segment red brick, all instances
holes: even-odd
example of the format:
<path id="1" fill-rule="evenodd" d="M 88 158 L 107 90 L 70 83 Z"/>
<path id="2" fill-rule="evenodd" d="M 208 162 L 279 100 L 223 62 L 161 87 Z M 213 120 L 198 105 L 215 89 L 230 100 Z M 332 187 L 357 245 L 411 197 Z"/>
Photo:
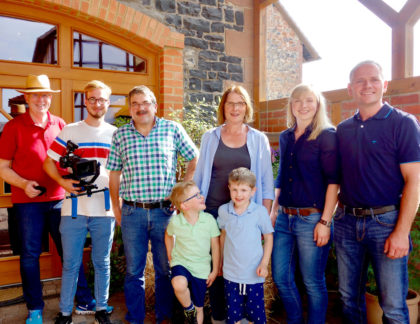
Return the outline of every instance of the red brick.
<path id="1" fill-rule="evenodd" d="M 357 103 L 355 101 L 352 101 L 348 102 L 343 102 L 341 105 L 342 111 L 353 110 L 357 109 Z"/>
<path id="2" fill-rule="evenodd" d="M 165 64 L 164 68 L 169 71 L 180 72 L 184 71 L 183 70 L 183 69 L 182 65 L 166 64 Z"/>
<path id="3" fill-rule="evenodd" d="M 164 55 L 175 56 L 180 56 L 182 57 L 183 55 L 181 50 L 170 48 L 165 48 L 164 51 Z"/>
<path id="4" fill-rule="evenodd" d="M 420 105 L 410 105 L 412 106 L 407 106 L 401 107 L 401 111 L 402 110 L 411 114 L 417 115 L 415 114 L 420 114 Z"/>
<path id="5" fill-rule="evenodd" d="M 419 103 L 419 95 L 417 94 L 410 94 L 412 95 L 401 96 L 397 96 L 391 97 L 391 105 L 397 105 Z"/>

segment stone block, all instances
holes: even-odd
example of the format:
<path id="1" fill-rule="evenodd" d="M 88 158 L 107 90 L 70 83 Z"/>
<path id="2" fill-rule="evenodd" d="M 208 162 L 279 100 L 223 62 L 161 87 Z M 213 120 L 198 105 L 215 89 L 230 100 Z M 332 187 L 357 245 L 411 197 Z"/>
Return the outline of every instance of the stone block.
<path id="1" fill-rule="evenodd" d="M 208 79 L 216 79 L 217 73 L 212 71 L 209 71 L 207 74 Z"/>
<path id="2" fill-rule="evenodd" d="M 236 73 L 232 73 L 231 76 L 231 80 L 234 81 L 239 82 L 243 82 L 243 74 L 241 73 L 242 74 Z"/>
<path id="3" fill-rule="evenodd" d="M 210 51 L 206 50 L 205 51 L 201 51 L 199 52 L 199 56 L 200 58 L 204 58 L 210 60 L 217 61 L 219 55 L 220 54 L 214 51 Z"/>
<path id="4" fill-rule="evenodd" d="M 226 72 L 226 68 L 227 64 L 223 62 L 211 62 L 211 68 L 213 71 L 217 71 Z"/>
<path id="5" fill-rule="evenodd" d="M 228 72 L 231 73 L 243 73 L 243 70 L 241 65 L 239 64 L 228 64 Z"/>
<path id="6" fill-rule="evenodd" d="M 189 70 L 189 75 L 192 77 L 194 77 L 202 79 L 206 78 L 206 72 L 205 72 L 201 70 Z"/>
<path id="7" fill-rule="evenodd" d="M 185 37 L 185 39 L 184 43 L 186 46 L 190 46 L 203 49 L 207 49 L 208 47 L 208 42 L 204 40 L 199 39 L 190 37 Z"/>
<path id="8" fill-rule="evenodd" d="M 220 35 L 206 35 L 205 34 L 204 39 L 211 41 L 219 42 L 223 42 L 224 41 L 224 37 Z"/>
<path id="9" fill-rule="evenodd" d="M 221 80 L 229 80 L 230 78 L 230 74 L 225 72 L 218 72 L 218 79 Z"/>
<path id="10" fill-rule="evenodd" d="M 238 57 L 225 55 L 221 55 L 220 57 L 219 55 L 219 61 L 226 62 L 230 63 L 239 64 L 242 62 L 242 59 Z"/>
<path id="11" fill-rule="evenodd" d="M 223 33 L 224 32 L 225 24 L 220 22 L 213 22 L 211 25 L 211 32 L 219 33 Z"/>
<path id="12" fill-rule="evenodd" d="M 234 20 L 234 11 L 231 9 L 224 9 L 225 17 L 225 21 L 228 22 L 232 22 L 233 24 Z"/>
<path id="13" fill-rule="evenodd" d="M 244 16 L 243 12 L 239 11 L 235 11 L 235 20 L 237 25 L 239 26 L 243 26 L 244 24 Z"/>
<path id="14" fill-rule="evenodd" d="M 201 11 L 201 7 L 200 4 L 196 3 L 186 2 L 178 2 L 177 5 L 177 9 L 179 14 L 191 15 L 192 16 L 197 16 L 199 15 Z"/>
<path id="15" fill-rule="evenodd" d="M 201 80 L 197 78 L 190 78 L 189 81 L 189 89 L 192 90 L 201 90 Z"/>
<path id="16" fill-rule="evenodd" d="M 218 8 L 207 7 L 203 7 L 201 15 L 205 18 L 214 21 L 221 21 L 223 17 L 223 14 L 222 9 Z"/>
<path id="17" fill-rule="evenodd" d="M 214 80 L 208 81 L 210 80 L 204 80 L 202 84 L 202 90 L 208 92 L 221 92 L 223 88 L 223 82 L 220 80 Z"/>
<path id="18" fill-rule="evenodd" d="M 183 24 L 184 28 L 191 30 L 206 32 L 210 32 L 210 22 L 203 19 L 198 18 L 184 17 L 183 20 Z"/>
<path id="19" fill-rule="evenodd" d="M 212 64 L 204 59 L 200 58 L 199 58 L 198 62 L 198 66 L 200 69 L 210 71 L 212 69 L 211 65 Z"/>
<path id="20" fill-rule="evenodd" d="M 209 45 L 210 45 L 210 49 L 221 52 L 224 52 L 225 48 L 225 47 L 224 43 L 216 42 L 210 42 Z"/>
<path id="21" fill-rule="evenodd" d="M 208 5 L 216 6 L 217 4 L 217 0 L 199 0 L 200 3 Z"/>
<path id="22" fill-rule="evenodd" d="M 176 12 L 175 3 L 175 1 L 171 0 L 156 0 L 155 3 L 155 8 L 160 11 L 174 13 Z"/>
<path id="23" fill-rule="evenodd" d="M 176 27 L 181 27 L 182 25 L 182 21 L 181 16 L 174 14 L 169 14 L 165 16 L 165 21 L 168 25 L 172 25 Z"/>

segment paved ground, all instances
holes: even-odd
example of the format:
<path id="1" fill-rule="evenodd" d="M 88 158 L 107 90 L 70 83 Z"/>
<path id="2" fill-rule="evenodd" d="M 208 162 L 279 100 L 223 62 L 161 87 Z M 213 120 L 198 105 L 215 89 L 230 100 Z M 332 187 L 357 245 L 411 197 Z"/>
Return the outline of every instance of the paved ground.
<path id="1" fill-rule="evenodd" d="M 23 324 L 27 315 L 27 310 L 24 303 L 5 307 L 0 307 L 0 324 Z M 123 293 L 117 293 L 110 297 L 109 304 L 114 306 L 114 311 L 110 319 L 116 324 L 121 324 L 125 323 L 124 318 L 126 311 Z M 44 315 L 43 313 L 44 324 L 54 324 L 54 320 L 59 308 L 59 299 L 56 297 L 52 298 L 46 298 L 45 302 Z M 327 322 L 329 324 L 337 324 L 341 323 L 339 311 L 339 306 L 336 294 L 330 294 L 330 298 Z M 275 304 L 273 305 L 274 313 L 268 323 L 273 324 L 281 324 L 285 323 L 284 311 L 278 311 L 282 307 Z M 79 315 L 73 315 L 73 324 L 89 324 L 94 323 L 94 316 L 92 315 L 83 316 Z M 145 324 L 154 324 L 154 314 L 149 312 L 145 321 Z M 174 323 L 177 324 L 183 324 L 181 323 Z"/>

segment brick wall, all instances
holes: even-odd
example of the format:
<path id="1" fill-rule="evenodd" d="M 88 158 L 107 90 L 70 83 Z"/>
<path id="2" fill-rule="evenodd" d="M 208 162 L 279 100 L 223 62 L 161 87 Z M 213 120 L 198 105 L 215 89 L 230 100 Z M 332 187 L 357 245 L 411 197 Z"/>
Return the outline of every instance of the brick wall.
<path id="1" fill-rule="evenodd" d="M 420 122 L 420 77 L 412 77 L 404 79 L 390 81 L 388 85 L 388 89 L 383 99 L 395 107 L 414 115 Z M 286 113 L 287 97 L 280 99 L 260 103 L 260 123 L 259 128 L 263 131 L 267 132 L 270 142 L 273 147 L 278 147 L 278 141 L 279 133 L 286 128 Z M 350 117 L 355 113 L 357 106 L 347 92 L 347 88 L 325 92 L 323 93 L 328 102 L 328 111 L 332 122 L 336 125 L 341 121 Z"/>

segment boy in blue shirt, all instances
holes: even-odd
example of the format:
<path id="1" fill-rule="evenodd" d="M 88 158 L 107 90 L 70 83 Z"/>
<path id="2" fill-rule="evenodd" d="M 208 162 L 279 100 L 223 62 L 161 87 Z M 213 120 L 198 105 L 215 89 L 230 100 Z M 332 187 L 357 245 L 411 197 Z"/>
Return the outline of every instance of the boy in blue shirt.
<path id="1" fill-rule="evenodd" d="M 231 198 L 230 202 L 221 206 L 218 211 L 219 215 L 217 220 L 221 231 L 221 258 L 223 265 L 223 275 L 225 282 L 225 296 L 227 304 L 227 324 L 239 323 L 243 317 L 252 323 L 261 324 L 266 323 L 263 286 L 265 278 L 268 274 L 268 266 L 273 244 L 273 228 L 266 208 L 253 202 L 251 198 L 255 192 L 256 177 L 249 169 L 241 167 L 233 170 L 229 175 L 229 187 Z M 264 244 L 262 247 L 261 234 L 264 238 Z"/>
<path id="2" fill-rule="evenodd" d="M 179 182 L 173 188 L 170 197 L 172 202 L 181 213 L 173 216 L 170 220 L 165 233 L 165 243 L 172 273 L 172 278 L 171 282 L 178 300 L 184 308 L 184 313 L 189 324 L 202 324 L 204 319 L 203 308 L 206 290 L 214 281 L 219 271 L 220 257 L 220 249 L 219 240 L 220 232 L 214 217 L 210 214 L 203 212 L 206 207 L 199 189 L 193 181 Z M 211 272 L 211 260 L 213 265 L 213 269 Z"/>

